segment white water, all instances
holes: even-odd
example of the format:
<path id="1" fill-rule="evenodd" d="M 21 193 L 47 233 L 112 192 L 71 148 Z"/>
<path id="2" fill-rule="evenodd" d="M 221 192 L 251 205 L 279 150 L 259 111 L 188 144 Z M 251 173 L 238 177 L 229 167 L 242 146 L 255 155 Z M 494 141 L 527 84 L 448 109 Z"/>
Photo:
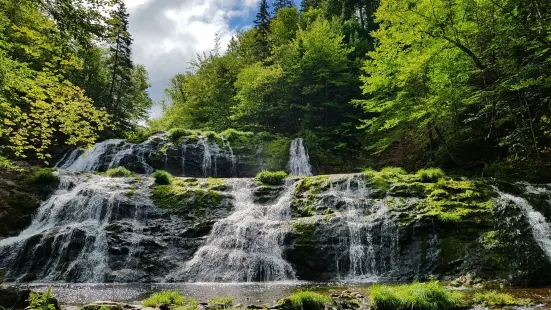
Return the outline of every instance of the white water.
<path id="1" fill-rule="evenodd" d="M 67 160 L 67 164 L 62 166 L 61 169 L 65 170 L 74 171 L 92 171 L 96 170 L 99 166 L 101 162 L 101 158 L 106 152 L 110 147 L 114 147 L 125 141 L 121 139 L 110 139 L 99 143 L 95 144 L 93 148 L 87 150 L 82 154 L 73 162 L 69 164 Z"/>
<path id="2" fill-rule="evenodd" d="M 343 247 L 348 250 L 347 264 L 342 263 L 337 265 L 337 275 L 348 281 L 376 281 L 380 276 L 390 274 L 397 266 L 395 259 L 399 255 L 398 240 L 398 227 L 391 216 L 388 198 L 381 200 L 368 199 L 370 191 L 363 178 L 356 175 L 342 176 L 335 175 L 330 178 L 330 189 L 323 195 L 327 196 L 323 203 L 329 208 L 338 203 L 343 203 L 344 205 L 338 215 L 345 221 L 347 229 L 340 238 Z M 342 268 L 343 264 L 348 266 Z"/>
<path id="3" fill-rule="evenodd" d="M 112 218 L 117 216 L 116 212 L 121 202 L 129 200 L 126 194 L 131 190 L 135 190 L 132 180 L 121 178 L 108 178 L 90 174 L 84 175 L 69 174 L 61 174 L 61 181 L 58 188 L 50 198 L 42 203 L 30 226 L 20 233 L 18 237 L 7 238 L 0 241 L 0 256 L 13 266 L 24 264 L 23 268 L 8 268 L 8 270 L 21 270 L 33 274 L 36 279 L 48 281 L 104 282 L 105 275 L 109 272 L 108 259 L 108 245 L 106 228 Z M 134 196 L 136 215 L 144 205 L 152 206 L 146 194 L 138 194 Z M 10 276 L 24 276 L 24 274 Z"/>
<path id="4" fill-rule="evenodd" d="M 207 241 L 184 266 L 179 277 L 195 282 L 230 282 L 277 281 L 295 279 L 294 272 L 292 266 L 282 258 L 282 248 L 283 238 L 292 228 L 289 220 L 291 216 L 290 211 L 291 193 L 294 188 L 294 184 L 286 184 L 284 191 L 276 202 L 270 205 L 261 205 L 253 203 L 252 194 L 252 181 L 245 179 L 231 179 L 230 183 L 233 189 L 231 193 L 234 198 L 235 212 L 228 217 L 216 222 Z"/>
<path id="5" fill-rule="evenodd" d="M 495 187 L 494 188 L 500 197 L 498 202 L 505 202 L 509 201 L 512 202 L 518 206 L 523 210 L 532 230 L 532 235 L 540 247 L 545 253 L 549 260 L 551 260 L 551 228 L 549 224 L 541 213 L 535 210 L 532 206 L 526 199 L 502 192 Z M 540 193 L 546 189 L 538 188 L 528 185 L 526 189 L 528 193 Z"/>
<path id="6" fill-rule="evenodd" d="M 304 145 L 304 140 L 301 138 L 297 138 L 292 141 L 290 148 L 290 154 L 289 161 L 287 167 L 291 175 L 302 176 L 312 176 L 312 169 L 309 162 L 309 157 L 306 149 Z"/>

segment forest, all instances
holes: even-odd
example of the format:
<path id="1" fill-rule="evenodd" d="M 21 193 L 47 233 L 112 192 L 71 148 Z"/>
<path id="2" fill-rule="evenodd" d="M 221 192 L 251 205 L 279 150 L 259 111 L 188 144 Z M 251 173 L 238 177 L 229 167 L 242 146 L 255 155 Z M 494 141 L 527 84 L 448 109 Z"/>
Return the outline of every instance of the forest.
<path id="1" fill-rule="evenodd" d="M 149 121 L 147 112 L 153 103 L 147 94 L 148 74 L 144 67 L 131 61 L 132 36 L 128 31 L 128 14 L 123 2 L 116 0 L 0 0 L 0 145 L 3 156 L 52 164 L 52 158 L 74 145 L 85 146 L 110 137 L 126 137 L 132 140 L 143 139 L 153 133 L 178 128 L 220 132 L 231 128 L 240 131 L 267 132 L 275 135 L 305 138 L 313 166 L 321 173 L 352 172 L 368 167 L 399 166 L 409 170 L 432 166 L 467 175 L 544 179 L 549 175 L 551 154 L 551 2 L 544 0 L 304 0 L 298 8 L 289 0 L 261 1 L 253 26 L 236 34 L 225 49 L 216 36 L 213 51 L 198 55 L 188 71 L 175 75 L 166 86 L 162 117 Z"/>

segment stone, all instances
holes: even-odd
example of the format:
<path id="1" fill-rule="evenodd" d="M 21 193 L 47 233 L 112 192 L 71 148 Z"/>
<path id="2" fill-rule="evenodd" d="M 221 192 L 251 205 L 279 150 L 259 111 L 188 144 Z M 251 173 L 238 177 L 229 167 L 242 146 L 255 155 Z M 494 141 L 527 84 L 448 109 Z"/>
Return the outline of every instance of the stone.
<path id="1" fill-rule="evenodd" d="M 123 305 L 119 303 L 115 302 L 107 301 L 96 301 L 98 302 L 91 303 L 86 305 L 81 308 L 81 310 L 98 310 L 102 308 L 104 309 L 115 310 L 123 310 Z"/>
<path id="2" fill-rule="evenodd" d="M 160 310 L 170 310 L 170 306 L 166 304 L 161 304 L 159 307 Z"/>
<path id="3" fill-rule="evenodd" d="M 0 308 L 7 309 L 17 310 L 24 309 L 30 305 L 28 300 L 32 291 L 28 289 L 21 289 L 14 287 L 8 287 L 6 288 L 0 288 Z M 49 300 L 49 303 L 54 305 L 56 310 L 60 310 L 61 309 L 58 302 L 55 298 L 51 297 Z"/>
<path id="4" fill-rule="evenodd" d="M 5 268 L 0 268 L 0 284 L 2 284 L 5 278 L 6 272 L 7 272 Z"/>

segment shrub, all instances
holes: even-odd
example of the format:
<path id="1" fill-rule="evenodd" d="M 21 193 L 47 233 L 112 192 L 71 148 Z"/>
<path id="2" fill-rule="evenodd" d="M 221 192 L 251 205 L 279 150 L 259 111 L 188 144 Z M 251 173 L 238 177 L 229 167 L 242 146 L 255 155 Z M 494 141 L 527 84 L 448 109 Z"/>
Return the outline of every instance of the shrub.
<path id="1" fill-rule="evenodd" d="M 459 309 L 463 307 L 462 294 L 458 292 L 453 292 L 449 291 L 443 287 L 436 281 L 432 281 L 427 283 L 416 283 L 404 285 L 391 286 L 383 285 L 376 285 L 371 288 L 370 293 L 371 300 L 375 309 L 382 310 L 407 310 L 411 309 L 424 310 L 442 310 Z"/>
<path id="2" fill-rule="evenodd" d="M 487 292 L 479 292 L 475 293 L 473 299 L 473 303 L 477 305 L 493 307 L 512 306 L 519 306 L 530 305 L 531 301 L 527 299 L 515 299 L 512 295 L 505 293 L 500 293 L 496 291 L 489 291 Z"/>
<path id="3" fill-rule="evenodd" d="M 393 176 L 406 175 L 407 173 L 404 169 L 397 167 L 384 167 L 380 172 L 382 175 L 387 176 Z"/>
<path id="4" fill-rule="evenodd" d="M 52 296 L 51 291 L 51 287 L 47 287 L 49 288 L 43 293 L 30 292 L 29 299 L 28 298 L 29 306 L 24 309 L 31 310 L 55 310 L 56 308 L 55 304 L 55 300 Z"/>
<path id="5" fill-rule="evenodd" d="M 191 130 L 180 128 L 173 128 L 168 131 L 169 137 L 172 141 L 176 141 L 180 139 L 182 137 L 189 136 L 194 134 L 195 133 Z"/>
<path id="6" fill-rule="evenodd" d="M 23 169 L 16 164 L 5 157 L 1 156 L 0 157 L 0 169 L 6 169 L 18 171 L 23 171 Z"/>
<path id="7" fill-rule="evenodd" d="M 155 183 L 159 185 L 169 185 L 171 182 L 173 178 L 173 176 L 169 173 L 163 170 L 156 170 L 152 175 L 152 176 L 155 180 Z"/>
<path id="8" fill-rule="evenodd" d="M 436 182 L 441 179 L 445 177 L 445 173 L 439 168 L 429 168 L 425 169 L 420 169 L 416 174 L 420 177 L 422 182 L 428 183 L 432 182 Z"/>
<path id="9" fill-rule="evenodd" d="M 151 136 L 154 132 L 148 129 L 143 128 L 139 128 L 136 130 L 126 134 L 125 137 L 127 141 L 131 143 L 138 144 L 142 143 L 151 137 Z"/>
<path id="10" fill-rule="evenodd" d="M 182 295 L 179 291 L 174 290 L 172 291 L 163 291 L 157 292 L 153 294 L 142 302 L 144 306 L 149 307 L 156 307 L 162 304 L 182 306 L 189 309 L 196 308 L 198 303 L 195 299 L 188 297 Z"/>
<path id="11" fill-rule="evenodd" d="M 34 185 L 46 185 L 57 184 L 60 180 L 59 175 L 55 174 L 53 169 L 47 168 L 36 168 L 32 173 L 32 174 L 27 180 L 28 183 Z"/>
<path id="12" fill-rule="evenodd" d="M 117 168 L 113 168 L 106 171 L 105 174 L 110 177 L 131 177 L 135 176 L 135 174 L 124 167 L 119 167 Z"/>
<path id="13" fill-rule="evenodd" d="M 321 310 L 325 309 L 326 305 L 329 305 L 333 303 L 332 299 L 328 296 L 313 292 L 309 291 L 299 291 L 284 299 L 280 301 L 281 309 L 286 310 Z"/>
<path id="14" fill-rule="evenodd" d="M 231 308 L 233 301 L 232 297 L 228 296 L 224 297 L 219 297 L 209 300 L 209 303 L 210 309 L 218 310 L 223 309 Z"/>
<path id="15" fill-rule="evenodd" d="M 250 137 L 254 135 L 252 132 L 246 132 L 240 131 L 233 129 L 227 129 L 220 134 L 220 136 L 224 137 L 226 140 L 230 141 L 234 141 L 242 137 Z"/>
<path id="16" fill-rule="evenodd" d="M 270 185 L 279 185 L 283 183 L 284 179 L 288 176 L 286 172 L 282 171 L 273 172 L 267 171 L 262 171 L 256 175 L 256 179 L 262 183 Z"/>
<path id="17" fill-rule="evenodd" d="M 218 134 L 216 132 L 212 131 L 205 131 L 201 133 L 201 135 L 206 137 L 207 139 L 212 140 L 216 139 L 218 136 Z"/>

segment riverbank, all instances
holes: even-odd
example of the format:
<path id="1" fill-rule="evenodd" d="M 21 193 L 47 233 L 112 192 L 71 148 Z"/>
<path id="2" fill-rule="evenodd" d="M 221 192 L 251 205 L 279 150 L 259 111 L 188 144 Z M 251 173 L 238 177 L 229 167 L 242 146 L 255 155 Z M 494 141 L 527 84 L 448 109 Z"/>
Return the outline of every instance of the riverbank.
<path id="1" fill-rule="evenodd" d="M 273 282 L 271 283 L 190 283 L 168 284 L 60 284 L 47 285 L 41 284 L 20 285 L 19 289 L 28 288 L 33 291 L 44 292 L 51 286 L 52 293 L 59 301 L 61 310 L 75 310 L 83 308 L 89 310 L 108 310 L 131 309 L 162 309 L 195 310 L 246 309 L 271 309 L 294 310 L 294 306 L 284 305 L 299 292 L 309 292 L 329 305 L 320 309 L 351 309 L 355 310 L 374 309 L 402 309 L 395 305 L 395 308 L 387 308 L 381 305 L 381 296 L 387 299 L 394 294 L 400 299 L 406 298 L 410 302 L 420 302 L 424 299 L 436 297 L 458 301 L 454 307 L 418 308 L 413 309 L 551 309 L 551 288 L 502 288 L 482 285 L 467 287 L 459 287 L 443 286 L 436 282 L 430 282 L 425 284 L 395 285 L 328 283 L 284 282 Z M 505 301 L 512 304 L 508 306 L 490 303 Z M 314 310 L 318 308 L 304 307 L 305 310 Z M 515 302 L 519 307 L 514 306 Z"/>

